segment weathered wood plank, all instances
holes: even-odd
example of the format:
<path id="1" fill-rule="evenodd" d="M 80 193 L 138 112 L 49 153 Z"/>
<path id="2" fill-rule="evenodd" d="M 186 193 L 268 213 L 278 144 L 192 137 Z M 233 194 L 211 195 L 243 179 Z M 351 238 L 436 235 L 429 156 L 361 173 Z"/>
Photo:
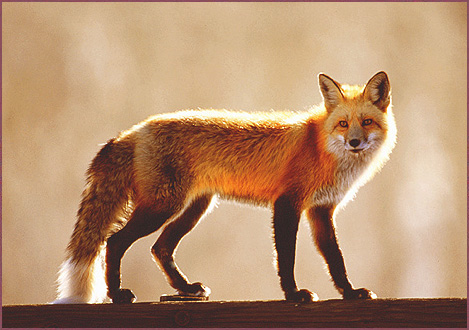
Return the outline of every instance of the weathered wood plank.
<path id="1" fill-rule="evenodd" d="M 282 301 L 257 301 L 235 302 L 228 301 L 194 302 L 137 303 L 129 305 L 100 304 L 90 305 L 33 305 L 3 306 L 3 327 L 111 327 L 115 328 L 132 327 L 259 327 L 409 327 L 443 327 L 448 328 L 467 327 L 467 299 L 448 299 L 383 299 L 360 301 L 328 300 L 307 304 L 298 304 Z"/>

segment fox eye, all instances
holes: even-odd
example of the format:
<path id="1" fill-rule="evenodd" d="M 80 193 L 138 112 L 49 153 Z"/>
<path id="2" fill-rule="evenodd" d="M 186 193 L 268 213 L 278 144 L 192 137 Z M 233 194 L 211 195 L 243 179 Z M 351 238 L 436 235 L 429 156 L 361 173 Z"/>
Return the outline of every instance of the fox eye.
<path id="1" fill-rule="evenodd" d="M 339 121 L 339 124 L 340 126 L 345 128 L 349 126 L 348 125 L 347 121 Z"/>
<path id="2" fill-rule="evenodd" d="M 371 124 L 372 124 L 373 120 L 371 119 L 366 119 L 362 122 L 362 126 L 367 126 Z"/>

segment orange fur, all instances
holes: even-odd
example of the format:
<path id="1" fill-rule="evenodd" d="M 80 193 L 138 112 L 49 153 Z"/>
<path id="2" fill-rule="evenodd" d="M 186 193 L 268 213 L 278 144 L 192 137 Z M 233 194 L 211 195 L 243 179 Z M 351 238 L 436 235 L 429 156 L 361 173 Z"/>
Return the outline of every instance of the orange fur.
<path id="1" fill-rule="evenodd" d="M 315 188 L 333 180 L 334 157 L 325 152 L 325 140 L 321 128 L 326 113 L 319 109 L 312 113 L 251 113 L 216 111 L 185 111 L 169 115 L 154 116 L 129 132 L 124 133 L 125 137 L 134 139 L 137 146 L 135 156 L 135 168 L 138 196 L 143 199 L 151 197 L 157 199 L 161 196 L 152 196 L 152 192 L 166 193 L 164 169 L 158 167 L 169 159 L 177 159 L 178 164 L 167 165 L 184 172 L 186 177 L 182 179 L 182 190 L 188 193 L 183 197 L 186 201 L 204 192 L 217 193 L 225 197 L 250 201 L 261 204 L 270 204 L 288 189 L 296 189 L 307 197 Z M 330 165 L 329 169 L 325 171 L 325 165 Z M 141 143 L 141 141 L 153 141 L 150 143 Z"/>

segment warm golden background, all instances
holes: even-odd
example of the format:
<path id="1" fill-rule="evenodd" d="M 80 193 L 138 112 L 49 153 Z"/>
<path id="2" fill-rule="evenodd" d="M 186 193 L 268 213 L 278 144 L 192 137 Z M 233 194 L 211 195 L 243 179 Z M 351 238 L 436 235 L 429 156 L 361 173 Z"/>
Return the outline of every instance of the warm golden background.
<path id="1" fill-rule="evenodd" d="M 45 303 L 54 300 L 56 274 L 74 224 L 87 166 L 102 144 L 121 131 L 152 114 L 188 108 L 224 108 L 257 111 L 276 109 L 305 110 L 321 101 L 316 75 L 322 71 L 343 83 L 364 83 L 377 71 L 384 70 L 389 74 L 398 129 L 398 145 L 381 173 L 358 193 L 357 198 L 340 213 L 337 220 L 339 238 L 351 279 L 356 286 L 365 286 L 383 297 L 466 297 L 466 222 L 467 28 L 466 3 L 3 3 L 2 42 L 3 120 L 3 179 L 2 272 L 3 304 Z M 282 294 L 273 264 L 270 210 L 223 202 L 182 242 L 176 259 L 191 280 L 201 281 L 212 288 L 212 300 L 282 299 Z M 157 235 L 153 235 L 136 243 L 123 259 L 123 285 L 133 289 L 140 301 L 158 300 L 160 295 L 173 292 L 152 260 L 149 251 Z M 339 298 L 312 243 L 306 221 L 301 222 L 297 252 L 296 276 L 299 286 L 314 290 L 322 299 Z"/>

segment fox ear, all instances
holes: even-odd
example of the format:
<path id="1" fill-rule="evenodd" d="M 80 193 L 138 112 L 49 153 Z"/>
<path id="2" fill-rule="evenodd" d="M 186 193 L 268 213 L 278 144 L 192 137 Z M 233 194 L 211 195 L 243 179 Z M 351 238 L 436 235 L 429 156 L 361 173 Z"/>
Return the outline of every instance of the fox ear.
<path id="1" fill-rule="evenodd" d="M 323 97 L 325 106 L 327 111 L 330 112 L 343 100 L 343 94 L 339 83 L 335 82 L 332 78 L 322 73 L 321 72 L 318 76 L 320 90 Z"/>
<path id="2" fill-rule="evenodd" d="M 366 85 L 363 93 L 365 97 L 365 99 L 369 100 L 382 111 L 386 111 L 386 110 L 390 103 L 390 85 L 389 80 L 387 74 L 383 71 L 376 74 L 370 79 Z"/>

